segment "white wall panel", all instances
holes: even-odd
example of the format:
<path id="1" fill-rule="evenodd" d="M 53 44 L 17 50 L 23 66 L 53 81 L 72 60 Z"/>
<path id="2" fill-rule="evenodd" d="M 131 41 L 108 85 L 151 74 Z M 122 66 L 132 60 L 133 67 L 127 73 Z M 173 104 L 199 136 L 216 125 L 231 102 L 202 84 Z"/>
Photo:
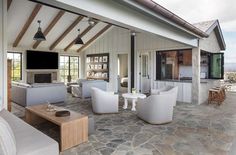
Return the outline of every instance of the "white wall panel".
<path id="1" fill-rule="evenodd" d="M 130 53 L 130 31 L 121 28 L 115 27 L 111 29 L 99 38 L 94 42 L 87 48 L 83 51 L 85 52 L 84 59 L 85 59 L 87 54 L 104 53 L 110 53 L 110 76 L 109 89 L 112 90 L 116 90 L 117 88 L 116 84 L 117 82 L 117 54 L 124 53 Z M 148 33 L 137 33 L 136 36 L 136 45 L 135 50 L 136 48 L 135 61 L 135 74 L 138 79 L 139 75 L 139 70 L 140 65 L 138 60 L 141 52 L 147 52 L 151 56 L 150 63 L 151 63 L 150 68 L 150 72 L 151 86 L 154 85 L 155 75 L 155 51 L 162 50 L 190 48 L 189 46 L 160 37 L 159 36 Z M 139 88 L 139 84 L 140 84 L 139 80 L 136 80 L 135 83 L 137 89 Z M 83 75 L 87 75 L 84 72 Z"/>
<path id="2" fill-rule="evenodd" d="M 110 81 L 108 85 L 108 89 L 113 91 L 117 90 L 117 75 L 118 71 L 117 69 L 118 65 L 117 60 L 117 54 L 124 53 L 129 53 L 130 51 L 130 39 L 129 31 L 127 30 L 116 27 L 113 27 L 111 28 L 101 36 L 87 48 L 83 51 L 84 53 L 84 59 L 85 59 L 87 54 L 105 53 L 109 53 L 110 61 Z M 86 76 L 85 72 L 83 75 Z"/>
<path id="3" fill-rule="evenodd" d="M 6 54 L 7 42 L 7 32 L 6 34 L 7 26 L 7 0 L 0 0 L 0 37 L 0 110 L 3 108 L 7 109 L 7 58 Z"/>
<path id="4" fill-rule="evenodd" d="M 8 26 L 7 30 L 8 38 L 8 44 L 10 44 L 12 45 L 16 38 L 18 34 L 21 30 L 28 18 L 33 9 L 36 4 L 32 2 L 29 2 L 25 3 L 25 0 L 13 0 L 11 5 L 8 11 L 7 18 L 8 16 Z"/>

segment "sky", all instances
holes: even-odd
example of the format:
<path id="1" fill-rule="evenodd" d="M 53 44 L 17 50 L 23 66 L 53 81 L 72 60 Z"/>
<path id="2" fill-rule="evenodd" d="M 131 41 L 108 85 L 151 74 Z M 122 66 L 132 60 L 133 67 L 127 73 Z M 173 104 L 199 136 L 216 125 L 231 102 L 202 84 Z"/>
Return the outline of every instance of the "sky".
<path id="1" fill-rule="evenodd" d="M 218 19 L 221 27 L 226 44 L 226 50 L 224 51 L 225 55 L 225 62 L 228 63 L 236 63 L 236 0 L 152 0 L 161 5 L 190 23 L 195 23 L 203 21 Z"/>

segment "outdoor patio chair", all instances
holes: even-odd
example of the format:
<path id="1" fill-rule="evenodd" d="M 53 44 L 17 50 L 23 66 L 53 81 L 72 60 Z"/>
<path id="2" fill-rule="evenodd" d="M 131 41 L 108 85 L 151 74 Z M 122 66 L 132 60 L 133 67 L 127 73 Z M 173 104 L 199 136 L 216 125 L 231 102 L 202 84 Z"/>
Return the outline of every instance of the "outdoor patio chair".
<path id="1" fill-rule="evenodd" d="M 159 89 L 151 89 L 151 95 L 152 95 L 164 94 L 170 92 L 174 92 L 174 96 L 173 96 L 175 100 L 176 101 L 177 99 L 178 91 L 178 87 L 176 86 L 172 86 L 168 85 Z M 176 106 L 176 103 L 175 101 L 174 106 Z"/>
<path id="2" fill-rule="evenodd" d="M 117 113 L 118 111 L 118 102 L 119 104 L 118 97 L 119 97 L 118 94 L 114 94 L 114 92 L 107 92 L 102 90 L 98 88 L 92 87 L 91 89 L 92 107 L 94 113 L 102 114 L 107 113 Z"/>
<path id="3" fill-rule="evenodd" d="M 220 105 L 221 105 L 226 98 L 225 86 L 220 86 L 222 87 L 214 87 L 210 89 L 209 88 L 208 99 L 208 104 L 212 103 L 213 102 L 217 102 L 219 106 Z"/>
<path id="4" fill-rule="evenodd" d="M 152 95 L 144 99 L 138 99 L 136 108 L 137 110 L 137 116 L 143 120 L 151 124 L 163 124 L 171 122 L 173 117 L 173 110 L 175 102 L 176 102 L 175 93 L 174 91 L 169 91 L 162 94 Z"/>

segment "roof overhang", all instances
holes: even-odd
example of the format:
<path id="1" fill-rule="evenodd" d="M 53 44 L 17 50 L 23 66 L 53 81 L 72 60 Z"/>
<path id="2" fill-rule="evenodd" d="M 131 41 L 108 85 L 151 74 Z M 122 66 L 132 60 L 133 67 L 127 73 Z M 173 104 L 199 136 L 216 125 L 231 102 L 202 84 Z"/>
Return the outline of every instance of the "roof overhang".
<path id="1" fill-rule="evenodd" d="M 139 11 L 141 11 L 145 13 L 147 15 L 152 16 L 156 18 L 160 19 L 167 23 L 172 25 L 182 30 L 186 31 L 186 32 L 199 38 L 206 37 L 210 36 L 209 35 L 183 19 L 178 16 L 160 5 L 156 3 L 151 0 L 120 0 L 116 2 L 124 3 Z"/>

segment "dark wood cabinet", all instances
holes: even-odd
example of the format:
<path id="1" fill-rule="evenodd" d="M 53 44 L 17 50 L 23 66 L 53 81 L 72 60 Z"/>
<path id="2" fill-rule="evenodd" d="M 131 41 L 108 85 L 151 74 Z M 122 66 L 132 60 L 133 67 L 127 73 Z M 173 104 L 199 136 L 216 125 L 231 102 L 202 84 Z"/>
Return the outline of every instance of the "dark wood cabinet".
<path id="1" fill-rule="evenodd" d="M 192 64 L 192 52 L 187 50 L 183 51 L 179 51 L 178 54 L 178 61 L 179 65 L 191 66 Z"/>
<path id="2" fill-rule="evenodd" d="M 187 52 L 183 52 L 183 65 L 189 66 L 192 65 L 192 52 L 186 51 Z"/>
<path id="3" fill-rule="evenodd" d="M 7 104 L 8 111 L 12 112 L 11 111 L 11 78 L 12 64 L 12 60 L 7 60 L 7 80 L 8 84 L 7 85 L 8 89 L 7 87 L 8 91 L 8 106 Z"/>

